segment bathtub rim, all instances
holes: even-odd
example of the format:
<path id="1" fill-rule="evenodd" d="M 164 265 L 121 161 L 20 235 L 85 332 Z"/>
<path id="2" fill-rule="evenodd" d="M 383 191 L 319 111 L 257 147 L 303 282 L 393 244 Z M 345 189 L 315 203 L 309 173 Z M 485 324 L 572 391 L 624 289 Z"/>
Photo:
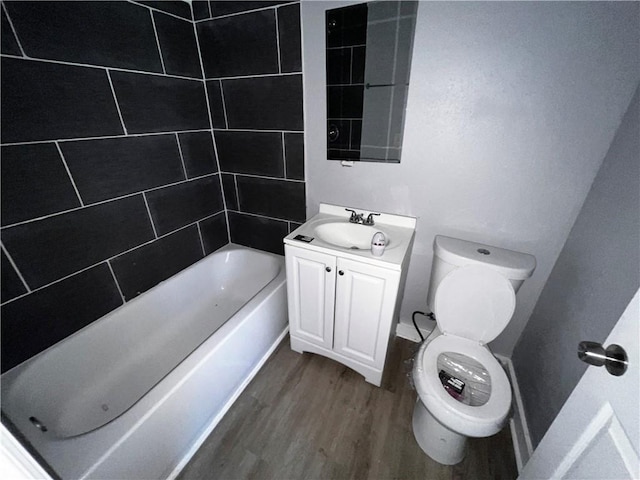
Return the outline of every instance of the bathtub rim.
<path id="1" fill-rule="evenodd" d="M 247 250 L 284 259 L 284 255 L 264 251 L 238 244 L 229 243 L 206 255 L 197 261 L 180 271 L 156 284 L 152 287 L 133 298 L 127 301 L 123 301 L 121 305 L 89 323 L 73 333 L 43 350 L 35 355 L 4 372 L 0 376 L 0 388 L 1 390 L 2 379 L 7 378 L 10 383 L 15 383 L 16 372 L 20 367 L 25 368 L 47 352 L 78 335 L 89 328 L 96 323 L 107 317 L 115 314 L 121 310 L 133 301 L 143 298 L 155 289 L 169 281 L 176 279 L 194 269 L 200 264 L 210 259 L 214 255 L 219 253 L 221 254 L 235 250 Z M 265 287 L 278 278 L 280 272 L 266 284 Z M 261 290 L 248 300 L 248 303 L 259 294 Z M 224 324 L 219 327 L 220 330 Z M 244 306 L 237 313 L 245 307 Z M 213 335 L 217 330 L 212 333 Z"/>

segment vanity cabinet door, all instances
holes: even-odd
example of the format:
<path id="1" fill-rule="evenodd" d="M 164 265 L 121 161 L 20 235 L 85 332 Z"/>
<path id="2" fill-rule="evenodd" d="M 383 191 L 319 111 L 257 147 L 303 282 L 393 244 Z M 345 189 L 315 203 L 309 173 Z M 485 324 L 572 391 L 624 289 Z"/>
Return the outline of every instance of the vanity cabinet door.
<path id="1" fill-rule="evenodd" d="M 337 262 L 337 273 L 335 315 L 334 351 L 365 364 L 383 369 L 400 278 L 399 272 L 339 258 Z"/>
<path id="2" fill-rule="evenodd" d="M 336 270 L 336 257 L 287 245 L 285 245 L 285 250 L 290 334 L 331 350 L 333 342 L 333 323 Z"/>

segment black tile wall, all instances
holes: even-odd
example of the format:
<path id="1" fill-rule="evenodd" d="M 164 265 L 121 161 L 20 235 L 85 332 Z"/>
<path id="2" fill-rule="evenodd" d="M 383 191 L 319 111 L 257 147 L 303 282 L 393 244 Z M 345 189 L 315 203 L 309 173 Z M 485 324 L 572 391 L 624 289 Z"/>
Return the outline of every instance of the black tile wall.
<path id="1" fill-rule="evenodd" d="M 279 38 L 281 69 L 282 72 L 297 72 L 301 71 L 301 55 L 300 32 L 300 7 L 298 3 L 277 8 Z"/>
<path id="2" fill-rule="evenodd" d="M 360 138 L 363 110 L 365 64 L 368 8 L 365 4 L 326 11 L 327 70 L 326 74 L 327 92 L 327 129 L 328 135 L 327 140 L 328 158 L 336 160 L 360 160 L 361 143 Z"/>
<path id="3" fill-rule="evenodd" d="M 1 126 L 2 142 L 8 143 L 67 138 L 88 137 L 124 134 L 106 72 L 101 69 L 90 68 L 17 59 L 3 57 L 1 64 L 1 99 L 3 120 Z"/>
<path id="4" fill-rule="evenodd" d="M 203 220 L 199 222 L 204 248 L 207 255 L 215 251 L 228 243 L 227 227 L 225 215 L 224 213 L 220 213 L 209 218 Z"/>
<path id="5" fill-rule="evenodd" d="M 188 3 L 184 1 L 178 0 L 160 0 L 158 1 L 139 1 L 143 4 L 186 19 L 191 19 L 191 12 Z"/>
<path id="6" fill-rule="evenodd" d="M 0 283 L 1 290 L 0 297 L 0 302 L 5 302 L 27 292 L 26 288 L 18 276 L 17 272 L 14 269 L 4 251 L 1 251 L 1 257 L 0 272 L 1 276 Z"/>
<path id="7" fill-rule="evenodd" d="M 289 2 L 291 0 L 281 1 L 217 1 L 211 0 L 210 3 L 211 12 L 214 17 L 222 16 L 245 11 L 270 7 Z"/>
<path id="8" fill-rule="evenodd" d="M 253 177 L 236 176 L 240 210 L 246 212 L 300 222 L 305 220 L 304 183 Z"/>
<path id="9" fill-rule="evenodd" d="M 279 177 L 284 177 L 284 163 L 282 133 L 276 132 L 230 131 L 216 131 L 215 136 L 221 170 L 227 172 L 241 173 Z"/>
<path id="10" fill-rule="evenodd" d="M 334 119 L 355 118 L 362 118 L 363 112 L 363 104 L 364 86 L 327 86 L 328 118 Z"/>
<path id="11" fill-rule="evenodd" d="M 4 229 L 2 233 L 2 240 L 29 286 L 33 288 L 37 288 L 137 246 L 154 238 L 146 207 L 141 194 L 89 207 Z"/>
<path id="12" fill-rule="evenodd" d="M 231 242 L 282 255 L 284 254 L 284 249 L 283 238 L 289 233 L 288 228 L 288 223 L 284 221 L 233 212 L 229 212 L 229 226 Z"/>
<path id="13" fill-rule="evenodd" d="M 223 186 L 224 196 L 226 203 L 226 208 L 230 210 L 239 210 L 238 199 L 237 201 L 236 185 L 235 180 L 236 176 L 231 174 L 222 174 L 222 178 Z"/>
<path id="14" fill-rule="evenodd" d="M 290 220 L 305 221 L 304 158 L 300 25 L 300 7 L 298 2 L 212 2 L 208 13 L 202 6 L 198 6 L 199 18 L 208 18 L 209 12 L 214 19 L 196 22 L 202 50 L 209 103 L 229 223 L 231 242 L 282 254 L 282 239 L 288 232 Z"/>
<path id="15" fill-rule="evenodd" d="M 176 75 L 198 78 L 202 78 L 202 73 L 196 43 L 195 34 L 192 22 L 181 20 L 155 11 L 153 15 L 156 28 L 162 56 L 166 73 Z"/>
<path id="16" fill-rule="evenodd" d="M 147 195 L 147 199 L 152 218 L 158 235 L 163 235 L 176 229 L 223 210 L 223 203 L 219 175 L 215 175 L 151 191 Z"/>
<path id="17" fill-rule="evenodd" d="M 181 149 L 188 178 L 192 178 L 205 175 L 210 173 L 214 173 L 218 171 L 212 137 L 210 131 L 198 132 L 182 133 L 178 134 Z"/>
<path id="18" fill-rule="evenodd" d="M 0 33 L 1 37 L 0 42 L 0 47 L 1 53 L 10 55 L 14 55 L 21 56 L 20 48 L 18 44 L 14 35 L 7 17 L 4 11 L 4 9 L 0 9 L 2 17 Z"/>
<path id="19" fill-rule="evenodd" d="M 366 56 L 366 46 L 361 46 L 359 47 L 351 47 L 352 55 L 352 64 L 351 83 L 357 84 L 358 83 L 364 83 L 365 72 Z"/>
<path id="20" fill-rule="evenodd" d="M 345 84 L 349 84 L 351 81 L 351 57 L 352 49 L 348 48 L 349 49 L 338 48 L 340 49 L 328 49 L 326 52 L 326 76 L 328 85 Z"/>
<path id="21" fill-rule="evenodd" d="M 222 80 L 226 111 L 229 128 L 239 129 L 294 130 L 303 131 L 302 86 L 302 75 L 286 75 L 282 76 L 258 77 L 227 80 Z"/>
<path id="22" fill-rule="evenodd" d="M 207 92 L 209 101 L 211 118 L 213 128 L 227 128 L 224 103 L 222 98 L 221 81 L 217 80 L 208 80 L 206 83 Z"/>
<path id="23" fill-rule="evenodd" d="M 360 45 L 366 44 L 368 7 L 366 3 L 357 5 L 336 9 L 328 10 L 326 14 L 326 25 L 335 25 L 328 28 L 327 35 L 327 48 Z"/>
<path id="24" fill-rule="evenodd" d="M 304 180 L 304 135 L 301 133 L 284 133 L 286 168 L 286 179 Z"/>
<path id="25" fill-rule="evenodd" d="M 75 332 L 119 306 L 123 303 L 110 270 L 105 262 L 94 267 L 18 299 L 2 307 L 2 340 L 1 361 L 3 373 Z"/>
<path id="26" fill-rule="evenodd" d="M 137 296 L 201 259 L 203 255 L 200 237 L 197 225 L 192 225 L 115 258 L 110 261 L 115 275 L 124 297 L 127 301 Z"/>
<path id="27" fill-rule="evenodd" d="M 237 76 L 270 73 L 279 73 L 275 9 L 269 9 L 250 13 L 200 22 L 197 26 L 206 78 Z"/>
<path id="28" fill-rule="evenodd" d="M 89 1 L 73 2 L 6 2 L 7 9 L 26 55 L 30 57 L 65 61 L 69 62 L 125 68 L 156 72 L 162 72 L 161 64 L 150 14 L 147 8 L 127 2 L 93 2 Z"/>
<path id="29" fill-rule="evenodd" d="M 282 254 L 282 238 L 304 218 L 304 169 L 299 5 L 295 2 L 208 2 L 196 0 L 192 6 L 197 23 L 191 21 L 191 9 L 187 2 L 9 2 L 2 10 L 2 222 L 2 302 L 2 368 L 9 369 L 78 330 L 164 279 L 231 241 Z M 198 44 L 201 48 L 211 79 L 204 81 Z M 218 173 L 217 148 L 224 154 L 224 168 Z M 240 203 L 236 193 L 236 182 L 241 185 Z M 21 42 L 30 58 L 22 58 Z M 211 127 L 222 141 L 216 145 Z M 205 44 L 203 36 L 215 39 Z"/>
<path id="30" fill-rule="evenodd" d="M 210 18 L 209 2 L 202 0 L 193 0 L 192 5 L 194 20 L 200 20 Z"/>
<path id="31" fill-rule="evenodd" d="M 145 136 L 61 142 L 60 146 L 81 198 L 85 204 L 93 203 L 180 181 L 185 179 L 184 173 L 175 134 Z"/>
<path id="32" fill-rule="evenodd" d="M 80 202 L 55 144 L 51 143 L 41 143 L 10 146 L 2 146 L 1 151 L 0 175 L 1 213 L 2 225 L 7 225 L 74 208 L 80 206 Z"/>
<path id="33" fill-rule="evenodd" d="M 161 76 L 114 71 L 110 73 L 115 92 L 128 133 L 137 133 L 203 129 L 210 128 L 209 118 L 207 112 L 204 84 L 200 81 Z"/>

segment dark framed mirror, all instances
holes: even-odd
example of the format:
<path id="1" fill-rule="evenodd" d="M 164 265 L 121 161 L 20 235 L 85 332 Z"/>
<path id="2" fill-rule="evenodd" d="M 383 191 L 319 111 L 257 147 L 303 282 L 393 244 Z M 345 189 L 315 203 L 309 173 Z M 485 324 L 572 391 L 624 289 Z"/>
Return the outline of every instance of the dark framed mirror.
<path id="1" fill-rule="evenodd" d="M 335 9 L 327 10 L 325 19 L 326 37 L 327 140 L 327 159 L 332 160 L 342 160 L 399 163 L 401 158 L 403 133 L 418 1 L 375 1 Z"/>

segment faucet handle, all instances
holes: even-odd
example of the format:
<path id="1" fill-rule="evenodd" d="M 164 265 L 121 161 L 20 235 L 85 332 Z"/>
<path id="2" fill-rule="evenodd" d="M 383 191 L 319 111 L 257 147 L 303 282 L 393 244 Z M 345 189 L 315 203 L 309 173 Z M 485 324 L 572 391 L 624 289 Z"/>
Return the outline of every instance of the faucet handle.
<path id="1" fill-rule="evenodd" d="M 349 221 L 352 222 L 357 222 L 358 215 L 357 214 L 355 210 L 347 208 L 345 208 L 345 210 L 351 212 L 350 218 Z"/>
<path id="2" fill-rule="evenodd" d="M 366 220 L 364 221 L 364 225 L 374 225 L 373 215 L 378 216 L 381 214 L 379 213 L 369 213 Z"/>

